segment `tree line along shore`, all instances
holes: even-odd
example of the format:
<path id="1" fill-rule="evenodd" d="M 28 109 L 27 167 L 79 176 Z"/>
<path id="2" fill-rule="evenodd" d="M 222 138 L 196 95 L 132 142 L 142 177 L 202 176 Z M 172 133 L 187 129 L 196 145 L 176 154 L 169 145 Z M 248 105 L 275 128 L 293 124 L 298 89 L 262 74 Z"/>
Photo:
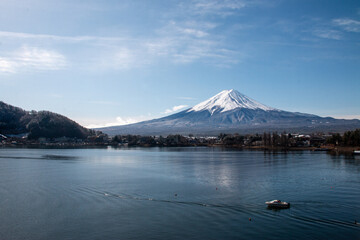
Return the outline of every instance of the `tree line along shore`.
<path id="1" fill-rule="evenodd" d="M 350 153 L 356 150 L 360 149 L 360 128 L 353 131 L 348 131 L 343 134 L 336 133 L 330 134 L 319 133 L 309 134 L 266 132 L 262 134 L 249 134 L 245 135 L 237 134 L 220 134 L 216 136 L 201 137 L 190 134 L 186 136 L 178 134 L 165 136 L 118 135 L 114 136 L 109 136 L 101 132 L 94 132 L 94 134 L 85 138 L 71 138 L 67 137 L 53 138 L 48 138 L 40 137 L 36 139 L 25 136 L 7 136 L 0 133 L 0 146 L 37 146 L 60 147 L 104 146 L 125 147 L 175 147 L 198 146 L 218 146 L 245 149 L 278 150 L 304 150 L 327 151 L 332 151 Z"/>

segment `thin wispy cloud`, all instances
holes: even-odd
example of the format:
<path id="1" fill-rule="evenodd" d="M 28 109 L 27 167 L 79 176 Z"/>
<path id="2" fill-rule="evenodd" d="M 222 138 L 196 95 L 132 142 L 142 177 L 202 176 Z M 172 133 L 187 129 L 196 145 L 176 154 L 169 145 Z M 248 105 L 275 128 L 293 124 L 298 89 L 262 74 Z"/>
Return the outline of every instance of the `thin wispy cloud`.
<path id="1" fill-rule="evenodd" d="M 179 29 L 179 31 L 185 34 L 193 35 L 194 36 L 200 38 L 208 36 L 209 34 L 201 30 L 194 29 L 188 28 L 182 28 L 184 29 Z"/>
<path id="2" fill-rule="evenodd" d="M 114 126 L 119 126 L 124 125 L 131 124 L 152 119 L 152 117 L 150 116 L 146 116 L 140 115 L 142 116 L 124 117 L 117 116 L 114 120 L 106 121 L 107 120 L 98 123 L 92 124 L 83 124 L 88 128 L 98 128 Z M 91 121 L 100 121 L 98 120 L 90 120 Z M 87 123 L 89 120 L 86 121 Z"/>
<path id="3" fill-rule="evenodd" d="M 179 64 L 187 64 L 200 61 L 210 65 L 216 65 L 219 61 L 226 65 L 231 65 L 236 64 L 243 55 L 238 51 L 229 49 L 223 38 L 215 33 L 216 31 L 209 32 L 217 26 L 208 22 L 201 22 L 197 24 L 193 22 L 180 22 L 170 21 L 169 24 L 159 31 L 159 38 L 153 42 L 148 44 L 150 52 L 160 48 L 161 55 L 166 56 L 174 63 Z"/>
<path id="4" fill-rule="evenodd" d="M 8 58 L 4 58 L 0 57 L 0 73 L 15 73 L 16 71 L 16 64 L 15 62 Z"/>
<path id="5" fill-rule="evenodd" d="M 88 36 L 62 36 L 58 35 L 42 34 L 36 34 L 17 32 L 0 31 L 0 37 L 3 38 L 18 39 L 43 40 L 41 41 L 46 40 L 52 42 L 65 42 L 74 43 L 79 42 L 100 41 L 105 41 L 109 42 L 120 41 L 128 40 L 128 38 L 116 37 L 110 37 Z"/>
<path id="6" fill-rule="evenodd" d="M 180 110 L 185 108 L 189 106 L 187 105 L 177 105 L 179 106 L 175 106 L 170 109 L 166 109 L 164 112 L 164 114 L 168 114 L 173 113 Z"/>
<path id="7" fill-rule="evenodd" d="M 228 67 L 238 63 L 244 55 L 239 52 L 236 47 L 228 43 L 225 37 L 216 30 L 220 23 L 216 21 L 210 21 L 202 17 L 212 15 L 225 17 L 236 13 L 249 4 L 243 0 L 194 0 L 194 1 L 179 3 L 178 6 L 181 11 L 177 9 L 169 15 L 165 14 L 159 17 L 163 18 L 162 24 L 153 29 L 151 35 L 135 35 L 129 32 L 125 35 L 116 36 L 91 36 L 87 35 L 67 36 L 52 34 L 39 34 L 22 32 L 0 31 L 2 41 L 20 45 L 46 46 L 48 48 L 71 48 L 76 51 L 62 53 L 62 61 L 60 55 L 56 56 L 54 50 L 52 59 L 57 58 L 58 68 L 63 68 L 66 58 L 72 69 L 81 66 L 85 69 L 101 71 L 116 70 L 123 71 L 140 68 L 146 65 L 154 65 L 164 63 L 178 65 L 198 63 L 220 67 Z M 25 65 L 24 61 L 10 57 L 0 53 L 0 72 L 13 73 L 18 72 L 19 66 Z M 33 69 L 52 70 L 51 63 L 42 69 L 40 64 L 34 64 Z M 51 59 L 45 58 L 43 64 Z M 90 51 L 83 50 L 91 46 Z M 199 14 L 203 16 L 199 18 Z"/>
<path id="8" fill-rule="evenodd" d="M 244 56 L 235 50 L 228 49 L 223 39 L 215 34 L 208 32 L 215 26 L 210 23 L 201 22 L 198 26 L 193 22 L 180 22 L 170 21 L 166 26 L 156 31 L 157 35 L 152 38 L 139 39 L 121 43 L 121 48 L 115 45 L 106 47 L 111 51 L 102 57 L 101 67 L 122 70 L 126 70 L 135 68 L 139 68 L 145 65 L 157 64 L 161 62 L 171 63 L 176 65 L 188 64 L 196 62 L 201 62 L 210 65 L 217 66 L 220 61 L 223 65 L 230 66 L 236 64 Z"/>
<path id="9" fill-rule="evenodd" d="M 167 26 L 157 31 L 157 36 L 144 38 L 102 38 L 86 36 L 66 37 L 52 35 L 0 32 L 0 36 L 6 36 L 11 43 L 13 39 L 18 40 L 22 43 L 25 42 L 30 45 L 35 42 L 40 41 L 45 41 L 48 46 L 56 46 L 63 44 L 75 44 L 82 43 L 78 48 L 82 48 L 88 44 L 96 44 L 97 51 L 92 53 L 86 60 L 90 69 L 96 69 L 91 65 L 96 65 L 99 69 L 108 70 L 106 69 L 125 70 L 141 67 L 150 64 L 156 64 L 162 61 L 175 64 L 187 64 L 195 62 L 203 62 L 207 64 L 214 65 L 219 61 L 231 65 L 238 62 L 239 54 L 235 51 L 226 48 L 226 45 L 221 38 L 213 34 L 208 33 L 207 30 L 212 27 L 211 24 L 207 24 L 201 23 L 202 28 L 196 28 L 194 23 L 188 23 L 184 24 L 171 21 Z M 23 50 L 23 54 L 28 56 L 27 60 L 23 58 L 19 52 L 16 58 L 13 53 L 8 53 L 4 55 L 0 55 L 0 72 L 15 73 L 19 66 L 29 65 L 33 61 L 34 68 L 38 69 L 49 70 L 56 68 L 64 68 L 66 56 L 50 49 L 46 51 L 39 48 L 28 48 Z M 40 64 L 41 60 L 40 55 L 43 57 L 42 68 Z M 52 64 L 55 60 L 57 64 Z M 79 64 L 79 61 L 73 64 Z M 31 56 L 33 60 L 30 61 Z"/>
<path id="10" fill-rule="evenodd" d="M 340 18 L 338 19 L 334 19 L 333 21 L 334 25 L 341 27 L 346 31 L 350 32 L 354 32 L 359 33 L 360 31 L 360 21 L 355 20 L 347 18 Z"/>
<path id="11" fill-rule="evenodd" d="M 282 44 L 307 47 L 305 46 L 313 47 L 311 46 L 319 47 L 317 43 L 323 40 L 341 40 L 343 37 L 342 32 L 334 28 L 333 24 L 327 20 L 316 17 L 311 17 L 303 16 L 301 21 L 281 20 L 277 21 L 274 25 L 276 27 L 286 34 L 287 37 L 291 36 L 295 39 L 299 40 L 302 42 L 295 41 L 287 42 L 283 42 Z M 303 42 L 307 42 L 307 45 L 304 45 Z M 312 45 L 315 43 L 317 45 Z"/>
<path id="12" fill-rule="evenodd" d="M 110 64 L 115 69 L 124 70 L 128 69 L 133 68 L 142 64 L 144 60 L 140 58 L 139 53 L 131 49 L 126 47 L 121 47 L 123 48 L 117 49 L 115 51 L 113 56 L 110 57 L 112 57 L 112 61 L 110 63 L 106 62 L 105 61 L 105 65 L 109 65 Z"/>
<path id="13" fill-rule="evenodd" d="M 340 40 L 344 39 L 344 32 L 353 32 L 357 33 L 360 32 L 360 21 L 352 20 L 354 19 L 344 18 L 337 18 L 339 19 L 334 19 L 330 22 L 326 22 L 322 21 L 319 19 L 313 19 L 312 23 L 316 26 L 315 27 L 312 31 L 313 35 L 318 37 L 321 38 L 335 40 Z"/>
<path id="14" fill-rule="evenodd" d="M 336 30 L 326 29 L 318 29 L 313 31 L 313 34 L 318 37 L 328 39 L 338 40 L 342 39 L 342 33 Z"/>
<path id="15" fill-rule="evenodd" d="M 15 51 L 10 53 L 5 56 L 0 56 L 0 73 L 14 73 L 32 71 L 40 71 L 59 70 L 64 68 L 67 64 L 65 56 L 58 52 L 54 50 L 45 49 L 34 47 L 23 46 Z"/>

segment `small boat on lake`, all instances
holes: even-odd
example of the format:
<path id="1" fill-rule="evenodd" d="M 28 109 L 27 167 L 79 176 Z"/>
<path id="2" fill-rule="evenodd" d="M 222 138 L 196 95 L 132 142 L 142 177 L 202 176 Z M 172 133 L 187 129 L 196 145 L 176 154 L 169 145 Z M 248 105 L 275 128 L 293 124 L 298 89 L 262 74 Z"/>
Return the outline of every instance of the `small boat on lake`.
<path id="1" fill-rule="evenodd" d="M 354 150 L 354 152 L 353 153 L 357 155 L 360 155 L 360 150 Z"/>
<path id="2" fill-rule="evenodd" d="M 290 203 L 279 201 L 281 200 L 273 200 L 271 201 L 265 202 L 266 205 L 270 208 L 288 208 L 290 207 Z"/>

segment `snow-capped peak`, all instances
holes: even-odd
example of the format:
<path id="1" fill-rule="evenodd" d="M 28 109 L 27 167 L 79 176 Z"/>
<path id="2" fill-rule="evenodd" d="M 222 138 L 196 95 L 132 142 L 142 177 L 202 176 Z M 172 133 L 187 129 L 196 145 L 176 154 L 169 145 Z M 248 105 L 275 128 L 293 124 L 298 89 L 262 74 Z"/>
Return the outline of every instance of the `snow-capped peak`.
<path id="1" fill-rule="evenodd" d="M 225 90 L 205 101 L 200 103 L 187 111 L 187 112 L 208 110 L 212 115 L 216 111 L 224 112 L 239 108 L 254 109 L 252 110 L 258 109 L 266 111 L 272 110 L 276 110 L 276 109 L 266 106 L 248 97 L 233 89 L 229 90 Z"/>

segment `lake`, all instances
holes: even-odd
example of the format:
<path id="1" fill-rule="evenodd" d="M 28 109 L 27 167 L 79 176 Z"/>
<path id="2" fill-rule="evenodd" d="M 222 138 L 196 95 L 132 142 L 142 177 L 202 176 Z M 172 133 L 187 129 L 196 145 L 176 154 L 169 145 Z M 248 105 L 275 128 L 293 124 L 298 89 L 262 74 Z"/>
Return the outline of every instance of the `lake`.
<path id="1" fill-rule="evenodd" d="M 279 152 L 245 151 L 206 147 L 196 148 L 58 149 L 0 148 L 0 239 L 87 239 L 281 239 L 360 239 L 360 225 L 355 225 L 354 220 L 360 221 L 360 157 L 332 156 L 322 152 Z M 278 199 L 292 203 L 290 209 L 275 210 L 267 209 L 264 201 Z"/>

